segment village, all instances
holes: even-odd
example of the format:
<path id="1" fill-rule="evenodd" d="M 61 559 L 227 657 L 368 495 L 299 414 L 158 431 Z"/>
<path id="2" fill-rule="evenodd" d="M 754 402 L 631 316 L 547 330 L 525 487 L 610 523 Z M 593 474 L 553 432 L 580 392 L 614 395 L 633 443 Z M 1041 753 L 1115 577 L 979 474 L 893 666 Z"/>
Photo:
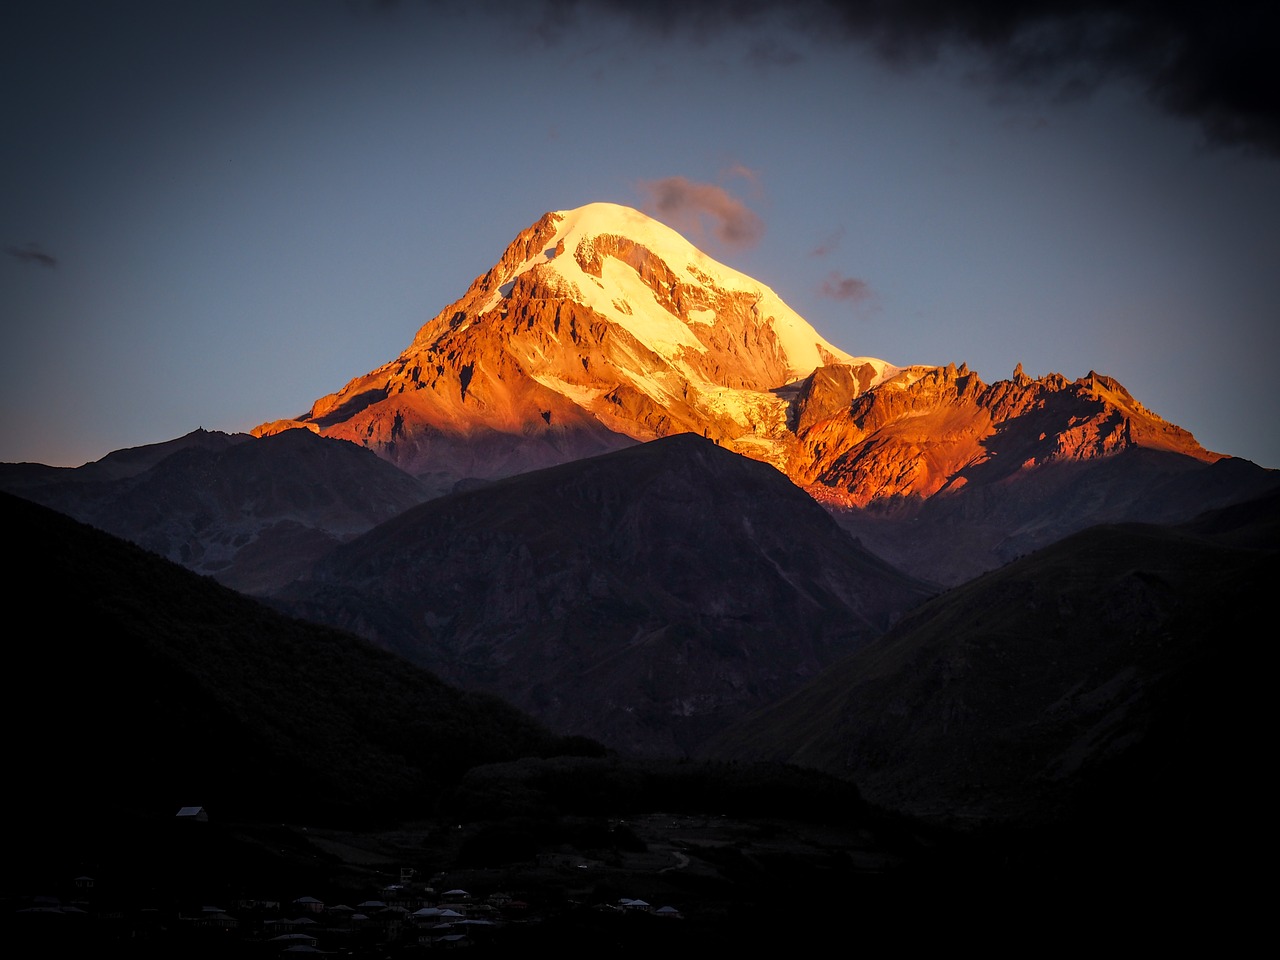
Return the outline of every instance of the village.
<path id="1" fill-rule="evenodd" d="M 138 955 L 195 956 L 234 956 L 308 953 L 388 957 L 430 949 L 485 948 L 508 944 L 547 919 L 546 913 L 509 892 L 497 891 L 478 896 L 458 887 L 440 892 L 411 880 L 387 886 L 370 899 L 354 904 L 332 903 L 307 895 L 285 900 L 245 898 L 226 904 L 207 904 L 198 908 L 131 905 L 101 899 L 93 877 L 82 876 L 72 879 L 69 899 L 47 894 L 23 897 L 8 910 L 11 942 L 92 949 L 126 945 Z M 655 907 L 642 899 L 620 898 L 615 904 L 574 905 L 600 914 L 603 922 L 631 923 L 682 920 L 680 911 L 669 905 Z M 559 904 L 555 915 L 562 915 L 565 907 Z"/>
<path id="2" fill-rule="evenodd" d="M 349 902 L 311 895 L 316 891 L 291 891 L 285 897 L 270 891 L 217 899 L 216 887 L 226 893 L 226 863 L 209 871 L 211 895 L 208 900 L 197 900 L 199 884 L 188 872 L 168 886 L 158 885 L 145 892 L 88 874 L 58 879 L 36 889 L 6 896 L 0 906 L 7 921 L 7 941 L 41 945 L 61 951 L 92 952 L 126 947 L 133 956 L 230 957 L 309 953 L 362 957 L 412 956 L 423 950 L 476 948 L 497 950 L 516 942 L 580 937 L 585 931 L 613 928 L 623 941 L 648 942 L 660 924 L 659 939 L 674 935 L 683 914 L 676 906 L 623 896 L 595 902 L 590 897 L 600 889 L 593 875 L 593 863 L 576 854 L 551 853 L 538 856 L 529 870 L 567 878 L 572 884 L 540 885 L 541 896 L 510 889 L 476 890 L 446 885 L 453 875 L 438 873 L 424 879 L 413 866 L 381 867 L 378 874 L 398 873 L 393 882 L 369 886 L 363 898 L 350 896 L 350 882 L 342 885 Z M 187 862 L 203 857 L 199 851 L 230 847 L 210 830 L 205 808 L 184 806 L 174 819 L 185 822 L 171 836 L 171 852 L 184 851 Z M 468 871 L 462 876 L 511 880 L 511 871 Z M 241 880 L 236 885 L 249 890 L 251 882 Z"/>

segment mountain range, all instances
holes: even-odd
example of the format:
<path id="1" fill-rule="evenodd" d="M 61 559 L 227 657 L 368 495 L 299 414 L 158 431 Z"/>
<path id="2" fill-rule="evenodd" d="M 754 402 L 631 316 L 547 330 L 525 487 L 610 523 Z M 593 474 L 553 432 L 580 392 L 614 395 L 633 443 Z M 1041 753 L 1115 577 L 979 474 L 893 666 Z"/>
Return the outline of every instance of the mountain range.
<path id="1" fill-rule="evenodd" d="M 825 505 L 873 550 L 917 576 L 951 586 L 1094 523 L 1133 520 L 1174 522 L 1268 489 L 1275 476 L 1241 460 L 1208 474 L 1205 468 L 1231 458 L 1204 450 L 1191 434 L 1147 409 L 1113 378 L 1091 371 L 1074 381 L 1058 373 L 1032 379 L 1018 366 L 1009 379 L 987 383 L 965 365 L 897 365 L 871 357 L 854 357 L 832 345 L 767 287 L 706 256 L 669 228 L 628 207 L 600 203 L 545 215 L 516 236 L 496 264 L 420 330 L 401 356 L 320 399 L 301 417 L 262 424 L 253 432 L 260 437 L 299 427 L 367 446 L 441 493 L 473 478 L 494 479 L 677 433 L 698 433 L 733 451 L 771 464 Z"/>
<path id="2" fill-rule="evenodd" d="M 984 744 L 1025 737 L 1039 763 L 1050 750 L 1068 781 L 1111 742 L 1141 742 L 1148 692 L 1168 687 L 1162 643 L 1230 612 L 1274 544 L 1222 545 L 1172 528 L 1214 509 L 1239 508 L 1280 488 L 1277 472 L 1205 449 L 1102 373 L 984 381 L 966 366 L 902 365 L 850 354 L 829 343 L 767 287 L 707 257 L 670 229 L 625 206 L 594 204 L 540 217 L 461 296 L 422 327 L 402 355 L 313 403 L 304 415 L 264 423 L 249 436 L 205 432 L 112 455 L 71 471 L 34 464 L 0 464 L 0 488 L 54 507 L 297 615 L 353 631 L 458 685 L 500 694 L 561 733 L 585 733 L 622 752 L 649 754 L 765 753 L 865 780 L 883 802 L 933 813 L 971 809 L 979 816 L 1026 816 L 1033 768 L 1006 762 L 999 776 L 984 768 Z M 958 785 L 951 724 L 971 719 L 972 797 Z M 1096 739 L 1065 739 L 1064 726 L 1094 724 L 1110 690 L 1130 703 Z M 1024 640 L 1044 634 L 1060 645 L 1047 654 Z M 1020 699 L 1024 682 L 1059 699 Z M 804 724 L 828 716 L 822 736 Z"/>

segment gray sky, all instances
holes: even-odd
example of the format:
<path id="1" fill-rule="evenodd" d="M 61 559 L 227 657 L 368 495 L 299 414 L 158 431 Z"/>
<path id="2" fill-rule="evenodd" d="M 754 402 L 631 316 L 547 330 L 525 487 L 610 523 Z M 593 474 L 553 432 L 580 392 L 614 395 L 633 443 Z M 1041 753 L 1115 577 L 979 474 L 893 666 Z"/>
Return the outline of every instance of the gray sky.
<path id="1" fill-rule="evenodd" d="M 1259 5 L 1226 3 L 1169 14 L 1156 4 L 864 3 L 818 0 L 649 4 L 640 15 L 621 2 L 442 3 L 299 0 L 261 3 L 41 3 L 5 13 L 0 35 L 5 85 L 0 221 L 0 459 L 76 465 L 118 448 L 171 439 L 198 426 L 233 431 L 304 411 L 313 400 L 400 353 L 420 326 L 492 264 L 515 234 L 547 211 L 603 200 L 639 206 L 681 230 L 713 256 L 767 284 L 841 349 L 899 364 L 965 362 L 987 382 L 1008 377 L 1019 361 L 1030 375 L 1108 373 L 1154 412 L 1192 431 L 1206 447 L 1280 468 L 1279 391 L 1270 370 L 1280 334 L 1280 116 L 1265 91 L 1280 88 Z"/>

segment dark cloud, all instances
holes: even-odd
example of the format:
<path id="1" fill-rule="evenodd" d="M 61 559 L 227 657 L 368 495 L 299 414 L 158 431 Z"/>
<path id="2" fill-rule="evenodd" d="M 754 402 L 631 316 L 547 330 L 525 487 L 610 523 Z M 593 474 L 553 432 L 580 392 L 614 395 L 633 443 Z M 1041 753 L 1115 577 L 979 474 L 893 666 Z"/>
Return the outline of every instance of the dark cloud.
<path id="1" fill-rule="evenodd" d="M 676 230 L 696 238 L 704 235 L 706 222 L 710 220 L 712 235 L 724 245 L 737 248 L 754 246 L 763 235 L 764 225 L 760 218 L 741 201 L 717 185 L 691 181 L 680 175 L 659 180 L 642 182 L 637 185 L 643 197 L 646 210 Z"/>
<path id="2" fill-rule="evenodd" d="M 51 269 L 56 267 L 58 263 L 56 257 L 40 249 L 36 243 L 29 243 L 22 247 L 7 247 L 5 252 L 18 261 Z"/>
<path id="3" fill-rule="evenodd" d="M 857 303 L 869 299 L 872 295 L 870 286 L 863 280 L 845 276 L 837 272 L 832 272 L 823 282 L 820 292 L 822 296 L 832 299 Z"/>
<path id="4" fill-rule="evenodd" d="M 802 38 L 821 43 L 844 43 L 869 49 L 885 63 L 904 70 L 936 59 L 945 51 L 956 50 L 978 55 L 978 75 L 989 82 L 1046 87 L 1065 97 L 1086 96 L 1101 84 L 1121 79 L 1137 82 L 1158 108 L 1197 123 L 1208 141 L 1280 158 L 1280 57 L 1276 53 L 1274 4 L 1263 0 L 1221 0 L 1215 4 L 1150 0 L 792 0 L 784 6 L 773 0 L 645 0 L 543 0 L 541 35 L 553 41 L 602 12 L 625 18 L 635 26 L 661 38 L 681 35 L 699 42 L 733 31 L 755 32 L 759 39 L 748 38 L 748 60 L 778 68 L 801 58 L 789 41 Z"/>

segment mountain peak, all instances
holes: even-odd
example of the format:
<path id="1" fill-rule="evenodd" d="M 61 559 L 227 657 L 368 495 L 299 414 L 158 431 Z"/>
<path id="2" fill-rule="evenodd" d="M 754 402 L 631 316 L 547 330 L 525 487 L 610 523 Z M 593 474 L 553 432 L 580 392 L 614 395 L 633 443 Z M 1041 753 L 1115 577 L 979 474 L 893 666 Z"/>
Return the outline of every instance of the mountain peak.
<path id="1" fill-rule="evenodd" d="M 715 300 L 734 299 L 754 319 L 769 326 L 777 340 L 785 383 L 799 379 L 825 363 L 855 360 L 823 338 L 767 286 L 707 256 L 675 230 L 631 207 L 598 201 L 570 210 L 547 213 L 511 243 L 495 268 L 476 281 L 463 299 L 444 312 L 452 325 L 458 313 L 502 310 L 503 302 L 513 296 L 522 277 L 527 294 L 571 297 L 626 330 L 648 349 L 677 364 L 684 349 L 705 354 L 709 346 L 696 328 L 717 326 L 722 320 Z M 414 343 L 427 343 L 442 331 L 439 316 L 420 331 Z"/>
<path id="2" fill-rule="evenodd" d="M 825 364 L 857 365 L 862 388 L 897 374 L 898 368 L 876 358 L 855 358 L 829 343 L 767 286 L 711 258 L 671 228 L 630 207 L 610 203 L 593 203 L 569 210 L 549 212 L 518 234 L 490 270 L 475 279 L 462 296 L 423 326 L 401 356 L 316 402 L 304 417 L 259 426 L 257 436 L 299 426 L 357 442 L 445 489 L 466 476 L 498 477 L 673 434 L 693 432 L 784 469 L 794 447 L 787 390 Z"/>

